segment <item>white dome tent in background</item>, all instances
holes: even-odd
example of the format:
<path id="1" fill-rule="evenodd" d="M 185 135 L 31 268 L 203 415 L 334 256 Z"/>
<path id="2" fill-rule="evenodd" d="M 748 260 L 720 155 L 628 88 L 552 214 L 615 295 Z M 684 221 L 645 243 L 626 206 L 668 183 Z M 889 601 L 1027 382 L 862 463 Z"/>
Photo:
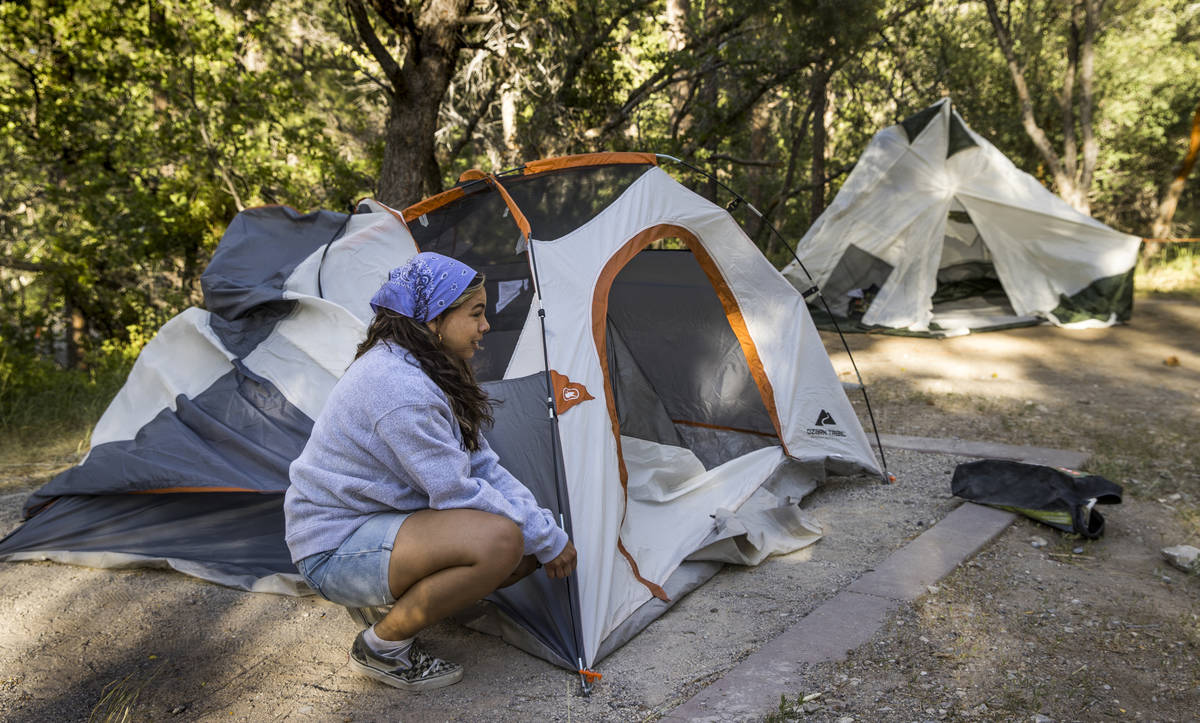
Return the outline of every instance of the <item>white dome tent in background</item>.
<path id="1" fill-rule="evenodd" d="M 1130 319 L 1134 269 L 1141 239 L 1115 230 L 1076 210 L 1006 158 L 997 148 L 968 128 L 947 98 L 875 135 L 833 201 L 798 243 L 797 254 L 803 269 L 794 260 L 783 273 L 799 289 L 809 289 L 815 281 L 834 316 L 854 328 L 885 328 L 944 335 L 1046 321 L 1066 327 L 1106 326 Z"/>

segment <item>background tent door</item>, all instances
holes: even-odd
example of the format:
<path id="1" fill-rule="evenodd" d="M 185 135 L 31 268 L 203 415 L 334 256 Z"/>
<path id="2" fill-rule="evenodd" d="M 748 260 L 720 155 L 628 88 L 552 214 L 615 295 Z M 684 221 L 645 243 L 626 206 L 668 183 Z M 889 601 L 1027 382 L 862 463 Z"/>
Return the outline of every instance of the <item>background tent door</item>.
<path id="1" fill-rule="evenodd" d="M 947 215 L 932 307 L 931 329 L 952 330 L 974 330 L 1040 323 L 1036 317 L 1020 316 L 1014 311 L 997 273 L 991 251 L 966 209 L 957 199 L 953 199 Z"/>

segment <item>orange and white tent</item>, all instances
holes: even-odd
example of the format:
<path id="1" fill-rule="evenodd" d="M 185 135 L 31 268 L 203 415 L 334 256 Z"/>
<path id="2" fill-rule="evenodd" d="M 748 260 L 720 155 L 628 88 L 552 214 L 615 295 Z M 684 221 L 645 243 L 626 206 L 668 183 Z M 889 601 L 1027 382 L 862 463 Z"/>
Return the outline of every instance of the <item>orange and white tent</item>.
<path id="1" fill-rule="evenodd" d="M 581 657 L 586 666 L 630 637 L 623 629 L 645 606 L 658 611 L 687 587 L 689 574 L 671 584 L 684 562 L 725 535 L 751 539 L 775 539 L 767 551 L 726 558 L 738 546 L 717 544 L 713 557 L 748 563 L 816 538 L 796 508 L 782 500 L 822 476 L 826 467 L 878 471 L 876 459 L 837 378 L 800 294 L 767 260 L 727 212 L 672 179 L 650 154 L 595 154 L 542 161 L 500 178 L 468 173 L 467 182 L 404 213 L 419 248 L 454 255 L 489 275 L 489 295 L 503 305 L 493 317 L 491 375 L 512 380 L 548 372 L 556 382 L 557 422 L 572 534 L 580 554 L 578 580 Z M 773 514 L 791 525 L 769 531 L 752 529 Z M 487 240 L 477 234 L 484 224 L 490 226 Z"/>

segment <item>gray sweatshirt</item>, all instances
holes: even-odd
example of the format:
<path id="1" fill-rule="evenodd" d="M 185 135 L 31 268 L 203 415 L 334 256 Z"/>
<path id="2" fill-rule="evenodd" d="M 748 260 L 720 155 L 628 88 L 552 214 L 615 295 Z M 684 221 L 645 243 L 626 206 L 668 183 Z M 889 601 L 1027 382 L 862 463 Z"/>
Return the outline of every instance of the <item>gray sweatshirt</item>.
<path id="1" fill-rule="evenodd" d="M 290 487 L 285 495 L 286 539 L 294 561 L 338 547 L 369 515 L 385 512 L 471 508 L 501 515 L 515 522 L 523 533 L 525 554 L 534 554 L 542 564 L 554 559 L 566 547 L 567 535 L 556 525 L 551 512 L 539 506 L 528 489 L 499 464 L 497 456 L 482 437 L 478 451 L 467 452 L 447 396 L 423 371 L 413 356 L 399 346 L 379 343 L 352 364 L 333 389 L 300 456 L 290 465 Z"/>

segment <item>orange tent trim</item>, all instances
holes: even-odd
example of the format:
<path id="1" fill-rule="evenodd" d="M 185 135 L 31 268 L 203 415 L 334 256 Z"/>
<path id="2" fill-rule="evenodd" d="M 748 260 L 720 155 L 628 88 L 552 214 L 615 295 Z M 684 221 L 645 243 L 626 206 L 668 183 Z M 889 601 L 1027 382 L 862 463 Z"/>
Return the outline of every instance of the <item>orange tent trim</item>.
<path id="1" fill-rule="evenodd" d="M 410 223 L 423 215 L 464 196 L 466 191 L 461 187 L 455 187 L 425 199 L 403 210 L 402 214 L 405 221 Z"/>
<path id="2" fill-rule="evenodd" d="M 579 154 L 539 160 L 527 163 L 521 168 L 521 175 L 529 176 L 552 171 L 588 166 L 615 165 L 657 165 L 657 157 L 654 153 L 631 152 L 607 152 L 603 153 Z M 405 221 L 409 222 L 467 195 L 467 192 L 463 184 L 429 197 L 404 209 L 402 214 Z M 478 169 L 469 169 L 460 176 L 459 183 L 464 184 L 496 177 L 495 174 L 486 174 Z M 493 184 L 501 193 L 505 192 L 497 184 Z"/>
<path id="3" fill-rule="evenodd" d="M 641 251 L 655 241 L 672 237 L 681 239 L 693 253 L 716 291 L 725 311 L 727 319 L 745 354 L 749 367 L 781 444 L 783 440 L 772 388 L 733 294 L 711 258 L 698 239 L 691 231 L 673 224 L 661 224 L 646 229 L 635 235 L 613 254 L 600 273 L 593 293 L 592 314 L 592 333 L 601 367 L 606 393 L 606 401 L 617 452 L 620 483 L 627 501 L 628 474 L 620 439 L 620 427 L 612 389 L 611 373 L 608 365 L 606 327 L 609 293 L 619 271 Z M 618 549 L 631 566 L 635 578 L 649 589 L 655 597 L 668 601 L 661 586 L 642 577 L 636 562 L 618 537 Z"/>
<path id="4" fill-rule="evenodd" d="M 535 161 L 525 164 L 522 175 L 532 175 L 545 172 L 583 166 L 618 165 L 657 165 L 657 157 L 654 153 L 631 152 L 608 152 L 604 153 L 579 154 Z"/>

